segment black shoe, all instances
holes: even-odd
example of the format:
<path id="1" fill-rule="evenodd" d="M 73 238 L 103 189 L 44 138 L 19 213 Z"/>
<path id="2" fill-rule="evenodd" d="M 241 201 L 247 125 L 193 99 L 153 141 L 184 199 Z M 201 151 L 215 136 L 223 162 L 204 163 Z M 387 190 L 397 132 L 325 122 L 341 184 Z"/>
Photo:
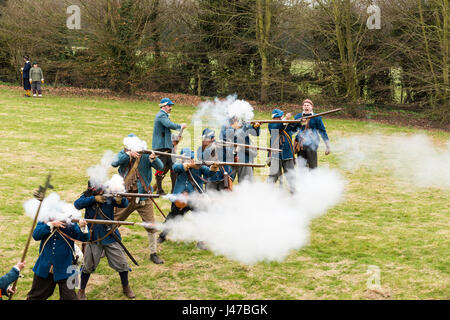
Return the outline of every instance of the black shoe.
<path id="1" fill-rule="evenodd" d="M 158 264 L 162 264 L 165 262 L 155 253 L 154 253 L 150 255 L 150 259 L 153 263 Z"/>
<path id="2" fill-rule="evenodd" d="M 160 235 L 157 240 L 157 243 L 160 244 L 166 241 L 166 240 L 165 236 L 162 236 Z"/>

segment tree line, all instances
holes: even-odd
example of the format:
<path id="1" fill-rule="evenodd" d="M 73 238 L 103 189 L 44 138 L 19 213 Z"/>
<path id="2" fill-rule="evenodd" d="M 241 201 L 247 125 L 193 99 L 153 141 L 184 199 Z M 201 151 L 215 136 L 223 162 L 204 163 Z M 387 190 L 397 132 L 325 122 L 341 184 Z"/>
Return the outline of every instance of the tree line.
<path id="1" fill-rule="evenodd" d="M 119 93 L 133 94 L 140 90 L 184 93 L 202 96 L 224 96 L 236 92 L 240 98 L 267 103 L 298 102 L 307 96 L 322 104 L 335 104 L 374 105 L 384 107 L 401 105 L 428 112 L 433 119 L 445 122 L 449 119 L 449 6 L 448 0 L 70 0 L 0 0 L 0 81 L 19 82 L 23 55 L 28 54 L 45 69 L 47 83 L 90 88 L 109 88 Z M 80 26 L 72 29 L 68 23 L 78 20 Z M 80 11 L 67 11 L 70 6 L 74 6 Z"/>

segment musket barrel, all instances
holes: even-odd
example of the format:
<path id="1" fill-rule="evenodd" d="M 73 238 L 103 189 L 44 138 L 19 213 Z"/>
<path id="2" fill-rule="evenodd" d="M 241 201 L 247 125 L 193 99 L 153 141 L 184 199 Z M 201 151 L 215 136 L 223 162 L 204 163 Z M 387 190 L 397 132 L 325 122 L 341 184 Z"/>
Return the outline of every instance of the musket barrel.
<path id="1" fill-rule="evenodd" d="M 191 158 L 184 156 L 172 153 L 162 152 L 163 151 L 146 150 L 143 150 L 138 152 L 138 153 L 143 154 L 148 154 L 155 153 L 157 155 L 164 155 L 173 157 L 183 159 L 189 160 Z"/>
<path id="2" fill-rule="evenodd" d="M 316 114 L 309 116 L 303 117 L 299 119 L 295 120 L 253 120 L 249 122 L 251 123 L 295 123 L 299 123 L 305 120 L 306 120 L 318 117 L 329 114 L 338 112 L 342 110 L 342 108 L 337 108 L 339 109 L 335 109 Z"/>
<path id="3" fill-rule="evenodd" d="M 115 197 L 119 196 L 126 197 L 133 197 L 152 198 L 159 198 L 160 196 L 159 194 L 155 194 L 139 193 L 110 193 L 106 194 L 103 194 L 103 196 L 108 197 Z"/>
<path id="4" fill-rule="evenodd" d="M 221 145 L 227 145 L 240 146 L 242 147 L 256 149 L 266 151 L 274 151 L 281 152 L 282 150 L 280 149 L 264 147 L 257 146 L 244 144 L 237 143 L 225 141 L 221 140 L 222 141 L 217 141 L 215 142 Z"/>
<path id="5" fill-rule="evenodd" d="M 84 219 L 87 223 L 94 224 L 105 224 L 124 225 L 135 225 L 135 222 L 123 221 L 108 220 L 92 219 Z M 79 223 L 80 219 L 71 219 L 71 222 L 74 223 Z"/>
<path id="6" fill-rule="evenodd" d="M 216 164 L 214 165 L 221 166 L 233 166 L 252 167 L 264 167 L 267 165 L 263 164 L 246 163 L 228 162 L 224 162 L 206 161 L 202 161 L 204 162 L 199 162 L 198 164 L 210 166 Z"/>

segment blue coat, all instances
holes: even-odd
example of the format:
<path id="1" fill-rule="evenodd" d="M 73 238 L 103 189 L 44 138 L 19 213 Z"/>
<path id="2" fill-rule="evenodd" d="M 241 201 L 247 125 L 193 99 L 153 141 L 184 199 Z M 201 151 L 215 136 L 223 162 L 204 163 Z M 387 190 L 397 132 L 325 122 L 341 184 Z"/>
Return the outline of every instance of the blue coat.
<path id="1" fill-rule="evenodd" d="M 222 126 L 220 134 L 220 139 L 226 141 L 237 143 L 250 145 L 251 143 L 249 135 L 258 136 L 260 135 L 260 127 L 255 128 L 249 123 L 245 123 L 241 128 L 237 129 L 232 128 L 230 125 Z M 238 151 L 239 162 L 246 163 L 252 163 L 254 159 L 257 155 L 256 149 L 250 149 L 240 148 L 239 153 Z"/>
<path id="2" fill-rule="evenodd" d="M 216 172 L 211 172 L 207 180 L 209 182 L 218 182 L 224 180 L 224 171 L 228 173 L 234 181 L 234 177 L 232 167 L 226 165 L 222 167 Z M 200 146 L 197 151 L 197 159 L 201 161 L 213 161 L 215 160 L 211 155 L 212 148 L 206 148 L 203 152 Z M 225 157 L 221 147 L 216 149 L 218 154 L 216 159 L 222 159 L 218 161 L 225 161 L 227 157 Z M 228 157 L 232 156 L 232 148 L 225 148 L 228 153 Z"/>
<path id="3" fill-rule="evenodd" d="M 29 74 L 32 67 L 31 62 L 26 62 L 23 69 L 23 79 L 29 80 L 30 77 Z"/>
<path id="4" fill-rule="evenodd" d="M 292 135 L 295 131 L 296 127 L 290 124 L 285 126 L 283 123 L 270 123 L 268 126 L 271 137 L 270 144 L 271 147 L 281 149 L 282 153 L 274 151 L 270 153 L 272 158 L 286 160 L 294 158 L 294 150 L 293 146 Z"/>
<path id="5" fill-rule="evenodd" d="M 51 233 L 49 225 L 39 221 L 33 233 L 33 238 L 37 241 L 41 241 L 39 249 L 40 254 L 34 266 L 33 270 L 37 276 L 48 279 L 50 268 L 53 264 L 54 281 L 63 280 L 69 278 L 72 274 L 68 272 L 68 267 L 73 265 L 73 258 L 74 242 L 66 237 L 67 242 L 62 237 L 58 232 L 55 232 L 47 242 L 43 250 L 42 247 Z M 84 242 L 89 241 L 89 232 L 85 233 L 81 232 L 80 227 L 76 224 L 68 224 L 65 229 L 61 229 L 61 232 L 77 240 Z"/>
<path id="6" fill-rule="evenodd" d="M 94 196 L 87 197 L 83 194 L 80 198 L 75 201 L 74 205 L 78 210 L 85 209 L 85 219 L 94 219 L 96 212 L 94 205 L 97 203 Z M 125 208 L 128 206 L 128 201 L 124 196 L 121 203 L 117 203 L 114 198 L 108 198 L 106 202 L 102 204 L 99 204 L 102 211 L 109 219 L 114 220 L 114 207 Z M 92 235 L 90 240 L 96 240 L 101 238 L 105 236 L 108 232 L 108 228 L 112 227 L 112 225 L 88 224 L 89 230 Z M 101 239 L 101 244 L 105 245 L 116 242 L 116 241 L 112 235 L 109 236 L 102 240 Z M 99 213 L 96 217 L 97 220 L 107 220 Z M 121 236 L 117 228 L 114 232 L 121 241 Z"/>
<path id="7" fill-rule="evenodd" d="M 17 269 L 13 267 L 7 274 L 1 277 L 0 278 L 0 288 L 1 292 L 0 296 L 0 300 L 2 300 L 1 296 L 4 295 L 8 296 L 7 291 L 8 286 L 19 278 L 19 273 L 20 273 Z"/>
<path id="8" fill-rule="evenodd" d="M 188 173 L 184 170 L 183 163 L 178 162 L 172 165 L 173 170 L 177 173 L 177 177 L 176 182 L 174 188 L 173 194 L 180 194 L 186 191 L 186 192 L 190 193 L 194 192 L 198 192 L 198 188 L 194 187 L 188 178 Z M 194 179 L 203 192 L 204 181 L 201 178 L 206 179 L 216 173 L 211 171 L 207 166 L 203 165 L 198 169 L 189 169 L 191 172 Z"/>
<path id="9" fill-rule="evenodd" d="M 313 118 L 309 120 L 309 129 L 306 129 L 306 126 L 302 126 L 301 124 L 296 124 L 295 127 L 297 131 L 299 131 L 295 139 L 300 142 L 302 138 L 302 143 L 304 147 L 308 147 L 317 152 L 318 147 L 320 143 L 320 139 L 319 134 L 326 144 L 329 140 L 323 121 L 321 117 L 316 117 L 318 118 Z M 295 116 L 298 117 L 302 115 L 302 112 Z"/>
<path id="10" fill-rule="evenodd" d="M 157 158 L 152 162 L 148 154 L 143 154 L 139 163 L 138 168 L 139 172 L 143 179 L 147 189 L 153 191 L 151 186 L 152 176 L 152 167 L 158 170 L 163 170 L 164 166 L 161 160 Z M 118 154 L 117 160 L 112 163 L 112 167 L 119 167 L 118 170 L 119 174 L 123 177 L 126 176 L 130 168 L 129 169 L 130 156 L 127 155 L 123 149 Z M 137 179 L 138 193 L 146 193 L 145 189 L 141 184 L 140 179 Z M 146 198 L 141 198 L 141 200 L 146 200 Z"/>
<path id="11" fill-rule="evenodd" d="M 172 149 L 173 145 L 171 135 L 171 130 L 181 130 L 181 125 L 173 123 L 169 118 L 169 114 L 162 110 L 160 110 L 157 114 L 154 121 L 153 133 L 152 142 L 152 149 L 156 150 L 161 149 Z"/>

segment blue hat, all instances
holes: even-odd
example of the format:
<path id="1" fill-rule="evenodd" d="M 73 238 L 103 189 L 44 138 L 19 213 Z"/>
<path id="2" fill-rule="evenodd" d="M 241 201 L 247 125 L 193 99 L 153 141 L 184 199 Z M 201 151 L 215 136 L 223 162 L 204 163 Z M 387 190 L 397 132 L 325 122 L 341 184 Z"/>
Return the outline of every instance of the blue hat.
<path id="1" fill-rule="evenodd" d="M 159 106 L 160 108 L 164 106 L 168 105 L 170 106 L 175 104 L 168 98 L 163 98 L 160 102 Z"/>
<path id="2" fill-rule="evenodd" d="M 282 110 L 278 109 L 274 109 L 272 112 L 272 118 L 281 118 L 284 114 L 284 112 Z"/>
<path id="3" fill-rule="evenodd" d="M 181 150 L 181 155 L 183 155 L 192 158 L 190 159 L 194 159 L 194 151 L 193 151 L 190 149 L 186 147 Z"/>
<path id="4" fill-rule="evenodd" d="M 203 130 L 202 135 L 202 140 L 210 140 L 215 137 L 215 131 L 212 130 L 208 128 L 207 128 Z"/>
<path id="5" fill-rule="evenodd" d="M 295 115 L 294 119 L 297 120 L 303 117 L 303 114 L 301 113 L 297 113 L 299 114 Z"/>
<path id="6" fill-rule="evenodd" d="M 135 137 L 137 136 L 133 133 L 131 133 L 127 136 L 130 137 Z"/>

